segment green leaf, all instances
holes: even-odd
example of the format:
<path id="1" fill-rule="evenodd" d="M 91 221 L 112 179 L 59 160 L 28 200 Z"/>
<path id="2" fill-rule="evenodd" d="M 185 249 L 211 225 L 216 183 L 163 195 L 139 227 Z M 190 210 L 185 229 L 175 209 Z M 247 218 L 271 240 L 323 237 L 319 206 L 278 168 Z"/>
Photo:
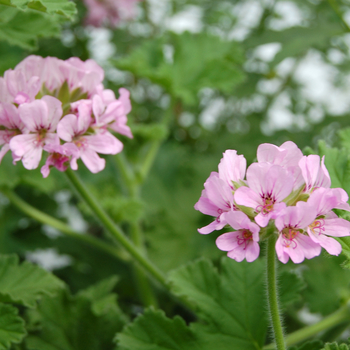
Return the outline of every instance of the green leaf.
<path id="1" fill-rule="evenodd" d="M 328 256 L 325 254 L 315 258 L 304 262 L 305 268 L 303 272 L 303 277 L 308 287 L 302 292 L 307 306 L 312 313 L 319 313 L 323 315 L 327 315 L 337 310 L 350 296 L 350 290 L 348 282 L 350 278 L 350 271 L 346 269 L 341 268 L 340 265 L 344 259 L 343 257 Z"/>
<path id="2" fill-rule="evenodd" d="M 31 9 L 43 12 L 50 14 L 59 14 L 71 19 L 73 18 L 76 13 L 76 6 L 73 1 L 65 0 L 0 0 L 0 4 L 9 6 L 13 6 L 18 8 L 22 10 Z"/>
<path id="3" fill-rule="evenodd" d="M 181 99 L 186 105 L 194 105 L 198 103 L 198 92 L 203 88 L 207 87 L 218 90 L 224 93 L 232 93 L 234 87 L 243 80 L 244 76 L 242 68 L 240 66 L 243 60 L 242 51 L 239 45 L 233 41 L 225 42 L 217 37 L 203 33 L 199 34 L 193 34 L 186 32 L 180 35 L 169 35 L 168 40 L 162 39 L 153 40 L 146 41 L 141 45 L 132 51 L 129 56 L 122 58 L 114 63 L 119 69 L 128 70 L 138 76 L 147 78 L 156 83 L 161 85 L 171 94 L 175 97 Z M 164 48 L 167 48 L 174 51 L 172 59 L 167 59 L 163 53 Z"/>
<path id="4" fill-rule="evenodd" d="M 124 317 L 122 313 L 119 309 L 117 305 L 117 296 L 114 292 L 113 294 L 112 291 L 116 285 L 119 279 L 117 276 L 112 276 L 82 291 L 78 295 L 79 298 L 85 298 L 91 302 L 91 310 L 96 316 L 100 316 L 107 313 L 110 313 L 112 309 L 118 314 L 119 318 L 123 319 Z"/>
<path id="5" fill-rule="evenodd" d="M 284 59 L 288 57 L 297 57 L 305 54 L 311 47 L 319 49 L 328 48 L 330 39 L 336 35 L 344 34 L 344 30 L 338 22 L 332 22 L 318 21 L 318 24 L 308 27 L 294 27 L 288 28 L 282 31 L 265 30 L 262 34 L 251 36 L 245 44 L 250 48 L 260 45 L 278 42 L 282 44 L 282 48 L 276 55 L 271 65 L 276 65 Z"/>
<path id="6" fill-rule="evenodd" d="M 27 333 L 25 329 L 24 322 L 22 318 L 18 316 L 18 309 L 10 305 L 0 303 L 0 350 L 5 350 L 10 348 L 11 343 L 19 343 L 24 337 Z"/>
<path id="7" fill-rule="evenodd" d="M 345 149 L 329 148 L 324 141 L 319 141 L 319 152 L 321 156 L 325 155 L 325 164 L 327 168 L 331 178 L 331 187 L 334 188 L 340 187 L 344 189 L 350 195 L 350 165 L 349 152 Z"/>
<path id="8" fill-rule="evenodd" d="M 340 139 L 341 145 L 349 151 L 350 151 L 350 128 L 343 128 L 345 129 L 341 129 L 338 133 Z"/>
<path id="9" fill-rule="evenodd" d="M 350 195 L 350 166 L 349 149 L 347 148 L 340 149 L 336 148 L 331 148 L 327 147 L 324 141 L 319 141 L 319 151 L 321 156 L 324 155 L 325 157 L 325 164 L 327 168 L 331 178 L 331 187 L 335 188 L 339 187 L 344 189 Z M 347 268 L 350 268 L 350 241 L 349 237 L 341 237 L 336 239 L 341 243 L 342 247 L 342 254 L 346 256 L 349 261 L 342 265 Z M 345 147 L 349 146 L 347 139 L 347 135 L 349 134 L 350 130 L 348 129 L 344 129 L 339 133 L 342 143 Z M 349 219 L 348 218 L 344 216 L 345 219 Z"/>
<path id="10" fill-rule="evenodd" d="M 292 272 L 285 271 L 280 274 L 278 279 L 280 299 L 280 304 L 284 307 L 296 301 L 300 300 L 300 292 L 305 288 L 305 284 L 296 274 Z"/>
<path id="11" fill-rule="evenodd" d="M 125 317 L 120 311 L 112 294 L 103 294 L 116 282 L 113 276 L 109 281 L 104 281 L 98 286 L 73 297 L 68 294 L 67 291 L 63 291 L 54 298 L 44 298 L 38 306 L 37 310 L 31 310 L 29 314 L 30 324 L 37 329 L 26 338 L 26 343 L 27 347 L 39 350 L 57 350 L 61 349 L 68 350 L 112 350 L 116 347 L 113 343 L 113 338 L 116 333 L 121 330 L 125 323 Z M 104 308 L 96 308 L 96 304 L 89 298 L 95 295 L 105 302 Z"/>
<path id="12" fill-rule="evenodd" d="M 309 341 L 300 346 L 294 346 L 287 349 L 289 350 L 320 350 L 323 344 L 322 341 L 318 340 L 313 340 L 315 341 Z"/>
<path id="13" fill-rule="evenodd" d="M 58 37 L 60 34 L 60 28 L 58 22 L 53 17 L 43 13 L 38 13 L 34 11 L 29 11 L 23 12 L 17 9 L 15 15 L 7 21 L 3 23 L 0 21 L 0 40 L 4 40 L 12 45 L 16 45 L 26 49 L 32 50 L 37 48 L 37 43 L 38 37 Z M 4 6 L 0 4 L 0 19 Z"/>
<path id="14" fill-rule="evenodd" d="M 339 346 L 337 342 L 332 342 L 334 343 L 326 343 L 324 347 L 320 350 L 349 350 L 349 346 L 345 344 L 340 344 Z"/>
<path id="15" fill-rule="evenodd" d="M 188 299 L 196 308 L 201 322 L 193 323 L 188 327 L 180 317 L 176 317 L 172 320 L 167 318 L 162 311 L 147 310 L 131 324 L 127 326 L 117 338 L 122 349 L 131 350 L 172 350 L 188 350 L 192 349 L 209 350 L 225 350 L 229 348 L 236 349 L 254 350 L 261 349 L 264 343 L 267 327 L 265 311 L 265 294 L 262 280 L 264 276 L 263 265 L 259 260 L 252 263 L 238 263 L 225 257 L 221 263 L 221 272 L 217 271 L 209 261 L 202 259 L 170 273 L 169 279 L 175 293 Z"/>
<path id="16" fill-rule="evenodd" d="M 122 333 L 118 334 L 117 337 L 118 344 L 124 349 L 131 350 L 168 350 L 173 349 L 180 350 L 204 350 L 208 349 L 198 338 L 193 330 L 189 328 L 181 317 L 177 316 L 172 320 L 166 317 L 162 310 L 146 309 L 143 315 L 137 317 L 133 323 L 125 327 Z"/>
<path id="17" fill-rule="evenodd" d="M 35 265 L 28 262 L 25 262 L 20 265 L 17 255 L 2 255 L 0 258 L 0 301 L 5 302 L 11 302 L 23 305 L 29 307 L 34 307 L 38 299 L 45 295 L 53 295 L 60 289 L 64 288 L 64 283 L 52 274 Z"/>
<path id="18" fill-rule="evenodd" d="M 220 275 L 208 260 L 200 260 L 187 266 L 170 273 L 169 278 L 173 286 L 174 292 L 187 298 L 197 307 L 200 317 L 208 322 L 207 326 L 197 324 L 195 328 L 206 330 L 210 339 L 209 333 L 225 334 L 232 348 L 257 349 L 255 348 L 264 344 L 267 325 L 264 307 L 265 301 L 263 264 L 260 260 L 250 263 L 243 262 L 239 263 L 229 258 L 223 258 L 221 262 L 221 271 Z"/>

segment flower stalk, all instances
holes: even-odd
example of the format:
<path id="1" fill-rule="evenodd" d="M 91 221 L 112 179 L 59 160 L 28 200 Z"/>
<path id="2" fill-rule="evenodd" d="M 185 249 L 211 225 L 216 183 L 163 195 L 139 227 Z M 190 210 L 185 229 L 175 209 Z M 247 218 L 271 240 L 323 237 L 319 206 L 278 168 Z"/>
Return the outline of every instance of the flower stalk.
<path id="1" fill-rule="evenodd" d="M 73 186 L 84 200 L 102 224 L 112 235 L 129 253 L 132 257 L 136 259 L 142 267 L 146 270 L 159 282 L 164 286 L 168 288 L 165 276 L 163 274 L 155 265 L 144 256 L 138 247 L 135 246 L 125 235 L 121 228 L 113 222 L 106 212 L 105 212 L 92 195 L 87 189 L 80 179 L 71 169 L 67 169 L 66 173 L 68 178 Z"/>
<path id="2" fill-rule="evenodd" d="M 276 275 L 276 261 L 275 250 L 276 236 L 271 234 L 267 242 L 267 294 L 268 304 L 271 320 L 273 332 L 275 340 L 275 345 L 277 350 L 286 350 L 286 345 L 283 333 L 283 329 L 281 320 L 279 307 L 278 302 L 277 288 Z"/>
<path id="3" fill-rule="evenodd" d="M 33 207 L 22 199 L 14 192 L 8 188 L 2 187 L 1 192 L 9 199 L 11 203 L 25 214 L 43 224 L 48 225 L 56 229 L 65 235 L 88 244 L 112 256 L 121 260 L 127 260 L 127 256 L 125 256 L 117 249 L 109 244 L 104 242 L 89 235 L 77 232 L 69 226 L 63 222 L 54 218 L 47 214 Z"/>
<path id="4" fill-rule="evenodd" d="M 336 326 L 344 322 L 349 322 L 350 318 L 350 309 L 348 304 L 343 306 L 336 311 L 330 315 L 326 317 L 319 322 L 305 327 L 298 330 L 286 336 L 285 339 L 287 346 L 291 346 L 299 343 L 305 341 L 321 332 Z M 262 349 L 267 350 L 271 350 L 275 348 L 275 344 L 269 344 Z"/>

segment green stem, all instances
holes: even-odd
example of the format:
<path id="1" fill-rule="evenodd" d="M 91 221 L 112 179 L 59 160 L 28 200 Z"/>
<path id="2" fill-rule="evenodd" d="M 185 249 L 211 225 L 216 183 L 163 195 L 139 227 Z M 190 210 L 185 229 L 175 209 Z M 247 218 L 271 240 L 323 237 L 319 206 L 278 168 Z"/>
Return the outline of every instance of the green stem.
<path id="1" fill-rule="evenodd" d="M 135 180 L 135 175 L 128 162 L 123 152 L 115 156 L 115 158 L 122 177 L 125 184 L 127 188 L 129 196 L 137 199 L 139 196 L 139 184 Z M 134 271 L 139 294 L 145 306 L 152 306 L 157 307 L 158 305 L 157 300 L 154 294 L 152 287 L 149 282 L 147 277 L 144 272 L 139 265 L 134 266 Z M 142 232 L 140 226 L 140 221 L 130 223 L 131 231 L 131 237 L 134 244 L 145 254 L 144 244 Z"/>
<path id="2" fill-rule="evenodd" d="M 272 234 L 268 240 L 267 245 L 267 291 L 268 303 L 272 324 L 273 331 L 277 350 L 286 350 L 285 339 L 284 341 L 283 330 L 280 315 L 278 303 L 277 289 L 276 276 L 276 262 L 275 249 L 276 235 Z"/>
<path id="3" fill-rule="evenodd" d="M 119 169 L 124 182 L 126 186 L 130 196 L 132 196 L 136 195 L 136 185 L 135 187 L 136 182 L 135 175 L 128 162 L 123 151 L 115 156 L 115 158 L 118 168 Z"/>
<path id="4" fill-rule="evenodd" d="M 141 182 L 144 182 L 154 162 L 155 158 L 162 143 L 162 140 L 156 140 L 154 141 L 153 141 L 147 154 L 146 155 L 141 168 L 139 172 L 139 174 Z"/>
<path id="5" fill-rule="evenodd" d="M 97 202 L 95 198 L 91 195 L 77 175 L 70 169 L 67 169 L 65 173 L 66 173 L 71 183 L 88 205 L 93 212 L 95 214 L 102 224 L 118 241 L 130 254 L 133 257 L 157 280 L 164 286 L 168 288 L 165 276 L 163 274 L 157 267 L 142 254 L 138 247 L 135 246 L 125 235 L 121 228 L 113 222 L 106 212 L 102 208 Z"/>
<path id="6" fill-rule="evenodd" d="M 144 306 L 151 306 L 158 307 L 158 303 L 153 290 L 152 286 L 151 286 L 147 277 L 144 272 L 139 266 L 135 266 L 135 274 L 138 288 L 140 297 L 142 299 Z M 140 226 L 140 222 L 139 221 L 131 223 L 131 237 L 134 244 L 141 250 L 146 254 L 143 239 L 143 235 Z"/>
<path id="7" fill-rule="evenodd" d="M 126 260 L 126 257 L 122 255 L 119 251 L 109 244 L 106 243 L 89 235 L 81 233 L 76 232 L 68 225 L 33 207 L 29 204 L 20 198 L 16 193 L 11 190 L 7 188 L 1 188 L 1 192 L 10 200 L 10 202 L 25 214 L 42 223 L 42 224 L 46 224 L 71 237 L 77 240 L 82 241 L 103 251 L 119 259 Z"/>
<path id="8" fill-rule="evenodd" d="M 348 31 L 350 31 L 350 28 L 347 22 L 344 20 L 343 15 L 336 1 L 334 0 L 328 0 L 328 2 L 329 4 L 340 19 L 342 22 L 344 26 L 347 30 Z"/>
<path id="9" fill-rule="evenodd" d="M 349 321 L 350 317 L 350 313 L 349 306 L 345 305 L 332 314 L 326 317 L 319 322 L 309 326 L 307 326 L 288 335 L 285 338 L 287 346 L 291 346 L 306 340 L 311 337 L 314 336 L 323 331 L 336 326 L 346 321 L 350 322 Z M 274 349 L 274 344 L 269 344 L 262 349 L 266 350 L 270 349 Z"/>

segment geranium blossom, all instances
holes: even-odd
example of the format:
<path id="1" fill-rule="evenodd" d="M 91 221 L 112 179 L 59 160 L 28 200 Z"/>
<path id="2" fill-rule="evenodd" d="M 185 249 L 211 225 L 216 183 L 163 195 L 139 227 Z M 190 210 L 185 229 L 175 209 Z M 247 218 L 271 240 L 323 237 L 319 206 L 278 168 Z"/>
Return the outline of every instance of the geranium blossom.
<path id="1" fill-rule="evenodd" d="M 198 210 L 207 215 L 210 215 L 215 217 L 214 221 L 208 225 L 197 230 L 201 233 L 206 234 L 213 232 L 211 231 L 222 229 L 226 225 L 226 221 L 224 218 L 223 213 L 230 211 L 234 208 L 233 205 L 233 195 L 230 188 L 224 181 L 220 179 L 218 173 L 212 172 L 210 176 L 207 180 L 204 185 L 205 188 L 202 192 L 202 194 L 199 200 L 195 205 L 195 209 Z"/>
<path id="2" fill-rule="evenodd" d="M 309 225 L 313 223 L 316 217 L 316 209 L 311 207 L 306 210 L 304 208 L 292 206 L 284 209 L 277 218 L 275 222 L 277 228 L 279 232 L 279 236 L 276 243 L 276 250 L 278 258 L 281 262 L 285 263 L 291 258 L 294 263 L 301 263 L 305 258 L 310 259 L 320 254 L 321 250 L 321 246 L 312 240 L 309 236 L 305 234 L 305 231 Z"/>
<path id="3" fill-rule="evenodd" d="M 86 24 L 88 24 L 96 27 L 100 27 L 104 25 L 104 24 L 108 24 L 113 27 L 117 27 L 121 20 L 128 20 L 133 19 L 136 13 L 136 3 L 143 0 L 83 0 L 88 10 L 87 16 L 85 20 Z"/>
<path id="4" fill-rule="evenodd" d="M 285 208 L 285 203 L 281 202 L 292 192 L 293 186 L 293 177 L 287 170 L 278 165 L 274 165 L 269 163 L 255 163 L 250 166 L 247 171 L 247 181 L 248 187 L 242 186 L 235 193 L 234 198 L 237 204 L 253 208 L 258 215 L 255 217 L 255 221 L 262 227 L 266 227 L 270 219 L 275 219 L 278 213 Z"/>
<path id="5" fill-rule="evenodd" d="M 246 164 L 243 156 L 239 156 L 235 150 L 227 150 L 219 165 L 219 173 L 212 173 L 204 185 L 201 197 L 194 207 L 205 214 L 210 215 L 216 218 L 212 223 L 198 230 L 201 233 L 209 233 L 215 230 L 220 230 L 227 224 L 237 231 L 225 233 L 218 237 L 216 242 L 219 249 L 228 251 L 228 256 L 238 261 L 246 260 L 253 261 L 259 254 L 259 240 L 272 234 L 276 236 L 276 252 L 279 260 L 285 264 L 290 259 L 295 263 L 299 263 L 305 259 L 310 259 L 320 254 L 322 248 L 332 255 L 338 255 L 341 251 L 341 244 L 332 237 L 344 237 L 350 235 L 350 222 L 339 217 L 331 210 L 338 209 L 350 211 L 347 192 L 340 188 L 330 188 L 331 182 L 329 174 L 324 163 L 325 159 L 317 155 L 303 156 L 299 148 L 293 142 L 287 141 L 279 147 L 269 144 L 263 144 L 258 147 L 257 156 L 258 162 L 250 165 L 244 178 Z"/>
<path id="6" fill-rule="evenodd" d="M 77 169 L 77 161 L 80 157 L 84 164 L 94 173 L 102 170 L 105 166 L 105 160 L 99 157 L 97 153 L 108 154 L 115 154 L 122 151 L 124 145 L 110 131 L 132 137 L 131 129 L 126 125 L 127 115 L 131 110 L 130 95 L 126 89 L 120 88 L 120 99 L 116 98 L 114 92 L 103 88 L 104 71 L 94 60 L 81 61 L 77 56 L 64 61 L 51 57 L 29 56 L 16 66 L 15 69 L 6 71 L 4 77 L 0 77 L 0 147 L 0 161 L 7 152 L 11 149 L 14 162 L 21 160 L 25 168 L 34 169 L 38 167 L 43 153 L 47 153 L 47 160 L 41 171 L 44 177 L 49 176 L 50 168 L 54 167 L 63 172 L 69 165 L 73 170 Z"/>
<path id="7" fill-rule="evenodd" d="M 229 232 L 217 237 L 216 244 L 219 249 L 228 252 L 227 256 L 238 261 L 242 261 L 245 258 L 248 262 L 252 262 L 259 256 L 260 248 L 258 243 L 259 239 L 259 233 L 260 229 L 259 226 L 251 222 L 247 215 L 239 211 L 224 213 L 225 220 L 230 226 L 236 230 L 235 232 Z"/>

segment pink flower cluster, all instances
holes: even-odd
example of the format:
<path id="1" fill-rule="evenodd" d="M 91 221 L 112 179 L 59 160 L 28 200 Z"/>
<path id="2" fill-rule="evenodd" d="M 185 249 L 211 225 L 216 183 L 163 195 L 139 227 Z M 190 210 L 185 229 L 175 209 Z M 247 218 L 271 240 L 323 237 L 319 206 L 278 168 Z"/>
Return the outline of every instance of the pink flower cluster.
<path id="1" fill-rule="evenodd" d="M 80 158 L 89 170 L 94 173 L 101 171 L 105 166 L 105 160 L 99 157 L 97 153 L 106 154 L 116 154 L 122 151 L 123 145 L 109 130 L 125 135 L 132 138 L 131 129 L 126 125 L 127 115 L 132 110 L 128 91 L 122 87 L 119 91 L 120 97 L 116 99 L 114 92 L 103 88 L 104 70 L 92 60 L 82 61 L 78 58 L 74 57 L 65 61 L 50 57 L 44 58 L 32 55 L 28 57 L 16 66 L 14 70 L 6 70 L 4 77 L 0 77 L 0 147 L 0 161 L 9 150 L 11 150 L 14 163 L 21 160 L 26 169 L 34 169 L 38 167 L 44 151 L 48 153 L 45 165 L 41 168 L 42 176 L 47 177 L 52 166 L 61 171 L 65 171 L 69 165 L 73 170 L 77 170 L 77 160 Z"/>
<path id="2" fill-rule="evenodd" d="M 121 20 L 127 20 L 131 19 L 135 17 L 135 7 L 136 3 L 143 0 L 83 0 L 88 10 L 87 16 L 85 20 L 86 24 L 98 27 L 108 24 L 112 27 L 117 27 Z"/>
<path id="3" fill-rule="evenodd" d="M 216 172 L 212 172 L 206 181 L 200 199 L 195 205 L 195 209 L 215 218 L 213 222 L 197 231 L 206 235 L 229 224 L 235 231 L 222 234 L 215 242 L 220 250 L 227 251 L 227 256 L 241 262 L 244 258 L 249 262 L 254 261 L 260 254 L 259 241 L 272 233 L 278 235 L 275 248 L 279 260 L 285 264 L 290 259 L 295 263 L 318 256 L 322 247 L 330 254 L 339 255 L 342 249 L 340 243 L 332 237 L 350 236 L 350 222 L 338 217 L 332 210 L 336 208 L 350 211 L 350 207 L 347 203 L 349 197 L 342 188 L 330 188 L 331 182 L 329 174 L 322 159 L 317 155 L 304 156 L 298 147 L 293 142 L 287 141 L 279 147 L 271 144 L 262 144 L 257 149 L 257 162 L 252 164 L 246 169 L 246 160 L 234 150 L 226 150 Z"/>

